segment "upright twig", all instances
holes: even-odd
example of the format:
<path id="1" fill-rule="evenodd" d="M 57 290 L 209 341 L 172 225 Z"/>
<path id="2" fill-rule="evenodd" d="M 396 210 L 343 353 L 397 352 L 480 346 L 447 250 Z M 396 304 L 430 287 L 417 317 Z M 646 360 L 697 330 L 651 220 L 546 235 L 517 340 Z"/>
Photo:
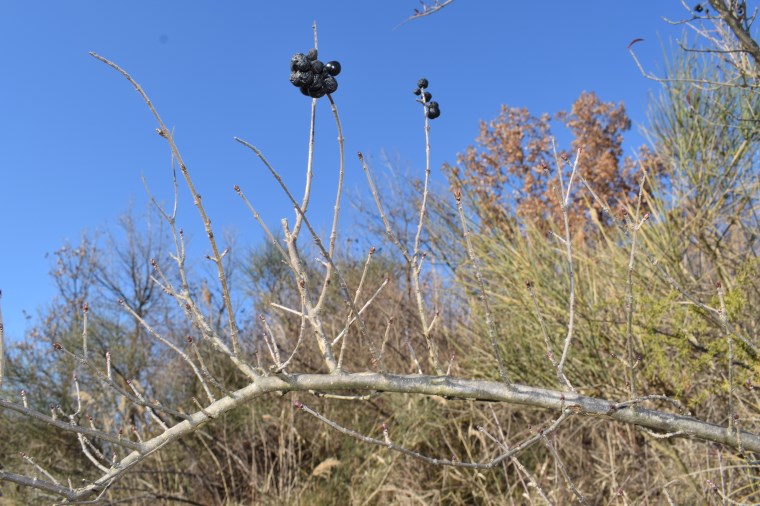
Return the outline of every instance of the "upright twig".
<path id="1" fill-rule="evenodd" d="M 648 213 L 643 220 L 639 223 L 639 216 L 643 194 L 644 183 L 646 178 L 646 172 L 642 166 L 643 173 L 640 182 L 639 190 L 636 208 L 632 225 L 631 236 L 631 247 L 627 272 L 626 287 L 626 315 L 627 357 L 629 373 L 629 390 L 632 398 L 636 396 L 636 368 L 639 362 L 634 359 L 633 328 L 634 295 L 633 294 L 633 277 L 636 242 L 639 230 L 644 221 L 648 218 Z"/>
<path id="2" fill-rule="evenodd" d="M 217 269 L 217 273 L 223 295 L 224 302 L 227 315 L 233 354 L 237 356 L 239 354 L 238 329 L 233 308 L 231 295 L 222 262 L 222 258 L 211 225 L 211 221 L 208 217 L 202 202 L 176 144 L 172 134 L 163 121 L 147 95 L 136 81 L 124 70 L 114 63 L 94 52 L 90 52 L 90 55 L 114 69 L 127 79 L 144 100 L 159 125 L 158 134 L 167 141 L 185 179 L 187 185 L 193 197 L 194 203 L 200 214 L 208 240 L 213 252 L 212 258 Z"/>
<path id="3" fill-rule="evenodd" d="M 485 284 L 477 257 L 476 257 L 467 225 L 467 221 L 462 204 L 461 197 L 461 192 L 457 190 L 455 193 L 455 198 L 458 212 L 461 220 L 463 233 L 467 249 L 469 259 L 473 267 L 480 291 L 479 298 L 483 305 L 485 311 L 487 330 L 490 342 L 496 359 L 500 377 L 502 381 L 507 385 L 511 384 L 506 373 L 504 363 L 498 343 L 496 341 L 496 335 L 495 324 L 492 315 L 488 298 Z"/>
<path id="4" fill-rule="evenodd" d="M 304 194 L 301 203 L 301 207 L 305 213 L 309 206 L 313 175 L 313 168 L 315 141 L 315 128 L 317 99 L 312 97 L 311 104 L 311 109 L 310 124 L 306 173 L 305 178 Z M 296 214 L 295 221 L 292 232 L 294 237 L 298 237 L 302 224 L 302 219 L 300 215 Z M 314 49 L 318 49 L 318 44 L 317 25 L 315 20 L 312 25 L 314 40 Z"/>
<path id="5" fill-rule="evenodd" d="M 717 282 L 717 289 L 720 305 L 720 318 L 727 343 L 727 357 L 728 379 L 728 427 L 729 433 L 733 432 L 735 428 L 734 411 L 734 393 L 733 389 L 734 379 L 734 370 L 733 366 L 734 358 L 734 345 L 732 336 L 728 329 L 728 319 L 723 290 L 721 282 Z"/>
<path id="6" fill-rule="evenodd" d="M 578 149 L 576 155 L 574 162 L 571 166 L 572 170 L 567 186 L 566 192 L 560 203 L 563 218 L 565 234 L 564 242 L 567 258 L 569 285 L 568 317 L 567 334 L 564 343 L 562 355 L 556 369 L 558 380 L 569 389 L 574 391 L 574 388 L 564 373 L 564 366 L 566 362 L 573 339 L 575 319 L 575 279 L 572 248 L 572 239 L 570 231 L 569 216 L 568 210 L 570 202 L 573 181 L 576 174 L 582 149 Z M 562 173 L 562 164 L 559 159 L 556 159 L 559 180 L 561 185 L 563 180 Z"/>

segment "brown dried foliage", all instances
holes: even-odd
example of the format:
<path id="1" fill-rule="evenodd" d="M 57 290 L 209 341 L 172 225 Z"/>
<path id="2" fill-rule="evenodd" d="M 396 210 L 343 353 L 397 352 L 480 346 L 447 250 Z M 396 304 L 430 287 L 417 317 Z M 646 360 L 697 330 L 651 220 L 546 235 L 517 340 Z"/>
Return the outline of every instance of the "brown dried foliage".
<path id="1" fill-rule="evenodd" d="M 509 210 L 514 209 L 518 217 L 547 227 L 562 220 L 554 149 L 551 142 L 552 117 L 548 114 L 533 116 L 526 108 L 515 108 L 504 105 L 499 116 L 490 122 L 483 121 L 475 144 L 458 157 L 456 166 L 446 165 L 444 169 L 452 185 L 466 190 L 470 195 L 486 228 L 509 234 L 514 233 L 515 219 Z M 623 134 L 631 128 L 631 122 L 622 103 L 604 102 L 593 92 L 583 92 L 568 111 L 557 112 L 554 117 L 573 134 L 572 146 L 573 152 L 557 151 L 556 158 L 561 161 L 563 171 L 569 171 L 572 157 L 581 149 L 581 174 L 613 210 L 624 206 L 635 198 L 638 182 L 635 177 L 637 164 L 631 158 L 623 156 Z M 568 210 L 572 229 L 582 234 L 590 232 L 590 225 L 604 221 L 599 205 L 578 185 L 571 195 Z M 641 158 L 649 158 L 644 148 Z"/>

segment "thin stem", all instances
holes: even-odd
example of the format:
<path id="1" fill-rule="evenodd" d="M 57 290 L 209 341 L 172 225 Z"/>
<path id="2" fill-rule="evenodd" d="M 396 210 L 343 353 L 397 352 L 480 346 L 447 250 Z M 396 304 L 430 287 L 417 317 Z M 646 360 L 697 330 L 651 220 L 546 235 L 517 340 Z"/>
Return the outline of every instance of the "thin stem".
<path id="1" fill-rule="evenodd" d="M 534 309 L 537 319 L 539 322 L 547 351 L 547 357 L 554 368 L 556 369 L 557 365 L 552 346 L 545 324 L 544 319 L 539 307 L 532 281 L 527 281 L 526 285 L 534 305 Z"/>
<path id="2" fill-rule="evenodd" d="M 339 150 L 339 163 L 338 180 L 334 208 L 331 232 L 329 239 L 329 246 L 328 253 L 330 259 L 334 258 L 337 237 L 338 223 L 344 178 L 345 166 L 344 140 L 341 123 L 337 108 L 332 96 L 328 94 L 327 96 L 330 102 L 338 134 L 337 138 Z M 315 307 L 318 311 L 321 309 L 326 299 L 328 288 L 334 267 L 333 262 L 329 262 L 326 271 L 320 296 Z"/>
<path id="3" fill-rule="evenodd" d="M 238 336 L 238 329 L 232 304 L 231 294 L 223 267 L 221 255 L 211 226 L 211 221 L 208 217 L 201 201 L 201 197 L 197 192 L 171 132 L 166 126 L 147 95 L 136 81 L 124 70 L 114 63 L 91 51 L 89 54 L 117 71 L 128 80 L 144 100 L 159 125 L 158 134 L 167 140 L 173 155 L 178 164 L 193 198 L 194 203 L 200 214 L 208 240 L 213 252 L 212 258 L 216 266 L 219 282 L 222 289 L 224 303 L 227 315 L 233 353 L 236 357 L 239 353 Z"/>
<path id="4" fill-rule="evenodd" d="M 258 148 L 239 138 L 235 138 L 238 142 L 252 150 L 264 164 L 273 176 L 278 181 L 294 207 L 303 217 L 304 223 L 311 234 L 313 240 L 320 251 L 325 261 L 332 266 L 334 272 L 338 278 L 340 290 L 340 294 L 344 301 L 355 314 L 358 314 L 358 310 L 352 300 L 350 294 L 347 283 L 341 273 L 336 267 L 333 260 L 325 246 L 308 219 L 303 213 L 299 205 L 295 200 L 280 176 L 274 169 Z M 379 362 L 377 352 L 370 336 L 362 319 L 358 319 L 360 331 L 366 342 L 371 356 L 371 360 L 378 368 L 381 372 L 385 370 L 384 366 Z M 332 356 L 332 350 L 328 348 L 328 344 L 325 340 L 324 344 L 329 355 L 328 360 L 332 371 L 337 365 Z M 293 253 L 291 253 L 291 260 L 293 257 Z M 324 338 L 323 334 L 320 338 Z"/>
<path id="5" fill-rule="evenodd" d="M 633 275 L 637 235 L 643 220 L 639 224 L 639 216 L 643 193 L 644 183 L 646 176 L 646 171 L 644 170 L 640 183 L 633 228 L 631 232 L 631 248 L 627 272 L 626 289 L 626 317 L 627 357 L 629 373 L 629 390 L 632 397 L 636 397 L 636 367 L 639 362 L 634 360 L 633 331 L 633 308 L 634 304 L 633 285 Z M 648 219 L 648 214 L 644 219 Z"/>
<path id="6" fill-rule="evenodd" d="M 503 461 L 510 458 L 540 441 L 545 434 L 553 432 L 566 420 L 569 414 L 564 413 L 540 434 L 536 434 L 491 460 L 483 463 L 475 462 L 463 462 L 451 459 L 442 459 L 430 457 L 391 442 L 387 426 L 383 426 L 384 439 L 378 439 L 368 436 L 342 426 L 302 403 L 297 401 L 294 403 L 296 408 L 305 412 L 336 430 L 363 442 L 387 448 L 430 464 L 473 469 L 490 469 L 498 465 Z"/>
<path id="7" fill-rule="evenodd" d="M 572 240 L 570 232 L 569 217 L 568 209 L 571 195 L 572 183 L 576 173 L 580 156 L 582 150 L 578 149 L 572 168 L 571 175 L 568 182 L 567 192 L 561 204 L 565 233 L 565 246 L 567 259 L 569 282 L 568 321 L 568 327 L 561 358 L 557 366 L 557 374 L 559 381 L 565 385 L 570 390 L 574 391 L 574 388 L 569 381 L 564 373 L 564 366 L 568 357 L 570 347 L 573 339 L 575 318 L 575 280 L 572 250 Z M 560 181 L 562 181 L 561 166 L 558 159 L 557 168 Z"/>
<path id="8" fill-rule="evenodd" d="M 483 304 L 485 312 L 488 336 L 497 362 L 500 378 L 506 385 L 510 385 L 511 383 L 506 373 L 504 363 L 498 343 L 496 341 L 496 332 L 495 325 L 488 300 L 485 283 L 478 262 L 467 226 L 467 222 L 461 200 L 461 193 L 457 190 L 455 197 L 457 208 L 462 225 L 463 235 L 465 239 L 469 259 L 473 267 L 480 290 L 479 299 Z"/>
<path id="9" fill-rule="evenodd" d="M 726 309 L 722 284 L 718 281 L 717 286 L 718 295 L 720 303 L 720 317 L 727 343 L 728 391 L 728 429 L 730 434 L 735 430 L 734 423 L 734 396 L 733 392 L 734 374 L 733 366 L 734 356 L 734 344 L 731 334 L 728 330 L 728 318 Z"/>

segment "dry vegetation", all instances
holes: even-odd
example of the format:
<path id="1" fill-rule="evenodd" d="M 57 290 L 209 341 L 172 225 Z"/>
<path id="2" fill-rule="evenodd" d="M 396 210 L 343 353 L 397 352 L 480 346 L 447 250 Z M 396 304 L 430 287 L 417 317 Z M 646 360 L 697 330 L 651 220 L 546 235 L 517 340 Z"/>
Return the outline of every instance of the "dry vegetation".
<path id="1" fill-rule="evenodd" d="M 379 187 L 364 160 L 344 162 L 340 118 L 331 96 L 339 140 L 339 162 L 364 166 L 375 201 L 361 203 L 372 238 L 389 243 L 359 255 L 337 249 L 336 228 L 325 238 L 313 233 L 306 214 L 299 213 L 263 246 L 239 258 L 220 249 L 199 198 L 195 202 L 211 240 L 213 276 L 193 271 L 186 263 L 183 231 L 176 228 L 174 211 L 156 205 L 146 234 L 129 215 L 122 222 L 124 241 L 92 237 L 56 251 L 52 273 L 59 295 L 24 341 L 7 348 L 0 402 L 0 504 L 38 504 L 59 500 L 141 504 L 714 504 L 760 503 L 758 399 L 759 216 L 757 61 L 732 26 L 750 27 L 745 2 L 735 2 L 716 18 L 692 19 L 702 48 L 725 52 L 678 52 L 669 63 L 660 97 L 653 101 L 648 128 L 651 144 L 636 160 L 623 158 L 622 141 L 631 124 L 623 107 L 585 92 L 568 112 L 555 115 L 575 136 L 569 151 L 556 150 L 551 140 L 552 117 L 506 106 L 455 164 L 443 167 L 453 193 L 437 194 L 429 185 L 430 168 L 409 184 Z M 194 195 L 193 182 L 169 131 L 154 112 L 180 172 Z M 290 197 L 298 210 L 308 206 L 308 181 L 303 198 Z M 241 140 L 271 169 L 260 151 Z M 435 129 L 425 120 L 426 139 Z M 240 310 L 253 304 L 255 317 Z"/>

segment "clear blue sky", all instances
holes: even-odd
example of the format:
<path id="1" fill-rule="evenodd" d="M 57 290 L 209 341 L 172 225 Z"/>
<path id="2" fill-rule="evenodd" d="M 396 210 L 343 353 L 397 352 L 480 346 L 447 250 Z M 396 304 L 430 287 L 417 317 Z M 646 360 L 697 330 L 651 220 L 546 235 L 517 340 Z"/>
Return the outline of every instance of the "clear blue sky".
<path id="1" fill-rule="evenodd" d="M 279 190 L 251 153 L 232 140 L 237 135 L 260 147 L 298 193 L 306 159 L 309 101 L 287 82 L 289 57 L 312 46 L 312 20 L 318 23 L 321 60 L 339 59 L 343 67 L 335 97 L 345 129 L 349 189 L 361 187 L 364 178 L 354 155 L 358 149 L 377 161 L 385 150 L 419 170 L 425 163 L 420 109 L 411 92 L 419 77 L 426 76 L 443 115 L 432 123 L 433 168 L 454 160 L 477 136 L 479 120 L 495 118 L 502 104 L 527 107 L 536 114 L 567 109 L 583 90 L 596 91 L 605 101 L 623 101 L 635 123 L 644 123 L 649 92 L 658 86 L 641 76 L 625 48 L 633 38 L 643 37 L 636 51 L 651 70 L 662 64 L 661 41 L 680 34 L 660 18 L 684 15 L 678 0 L 498 1 L 458 0 L 438 13 L 394 28 L 418 6 L 417 0 L 331 2 L 275 1 L 37 2 L 8 0 L 0 3 L 0 281 L 6 336 L 20 339 L 26 326 L 21 310 L 33 315 L 53 297 L 48 254 L 68 240 L 76 244 L 84 230 L 106 229 L 131 204 L 139 212 L 147 201 L 139 176 L 143 174 L 161 199 L 170 196 L 169 154 L 146 107 L 126 81 L 87 53 L 95 50 L 128 70 L 149 94 L 176 138 L 217 230 L 236 230 L 243 244 L 253 244 L 262 236 L 231 188 L 239 183 L 270 224 L 293 214 Z M 326 227 L 325 211 L 331 209 L 335 171 L 335 131 L 326 99 L 319 100 L 316 219 Z M 180 219 L 188 229 L 198 218 L 186 194 L 181 202 Z"/>

